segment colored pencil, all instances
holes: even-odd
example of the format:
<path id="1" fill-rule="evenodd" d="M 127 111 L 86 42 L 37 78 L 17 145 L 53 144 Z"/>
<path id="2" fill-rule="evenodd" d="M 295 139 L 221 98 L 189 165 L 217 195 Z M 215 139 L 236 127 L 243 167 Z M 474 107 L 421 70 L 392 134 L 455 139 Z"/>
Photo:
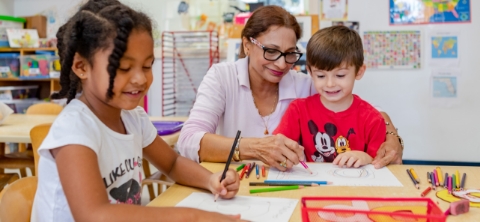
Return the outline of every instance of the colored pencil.
<path id="1" fill-rule="evenodd" d="M 319 184 L 313 183 L 300 183 L 302 184 L 286 182 L 284 183 L 272 183 L 254 182 L 250 182 L 249 185 L 252 186 L 291 186 L 295 185 L 310 186 L 320 186 Z"/>
<path id="2" fill-rule="evenodd" d="M 256 165 L 256 177 L 258 180 L 260 176 L 259 171 L 259 165 Z"/>
<path id="3" fill-rule="evenodd" d="M 321 185 L 325 185 L 332 184 L 331 182 L 325 181 L 318 181 L 314 180 L 310 181 L 298 181 L 290 180 L 286 181 L 272 180 L 265 180 L 264 183 L 273 184 L 285 183 L 298 184 L 311 184 L 313 183 Z"/>
<path id="4" fill-rule="evenodd" d="M 456 188 L 456 180 L 457 182 L 456 176 L 454 173 L 452 176 L 452 193 Z"/>
<path id="5" fill-rule="evenodd" d="M 462 179 L 461 182 L 460 190 L 462 190 L 463 191 L 465 187 L 466 173 L 463 173 Z"/>
<path id="6" fill-rule="evenodd" d="M 303 186 L 295 185 L 294 186 L 290 186 L 274 187 L 270 188 L 254 189 L 250 190 L 249 193 L 251 194 L 255 193 L 268 192 L 282 191 L 287 190 L 294 190 L 303 188 Z"/>
<path id="7" fill-rule="evenodd" d="M 420 180 L 413 168 L 410 168 L 410 171 L 415 180 L 419 183 L 420 183 Z"/>
<path id="8" fill-rule="evenodd" d="M 266 166 L 262 165 L 262 177 L 265 177 L 266 175 L 265 171 L 265 167 Z"/>
<path id="9" fill-rule="evenodd" d="M 246 168 L 245 173 L 245 178 L 248 178 L 248 173 L 250 169 L 250 165 L 252 164 L 248 163 L 245 167 Z"/>
<path id="10" fill-rule="evenodd" d="M 313 173 L 309 168 L 307 164 L 303 161 L 300 161 L 300 162 L 307 171 L 311 173 L 309 174 L 313 174 Z"/>
<path id="11" fill-rule="evenodd" d="M 220 182 L 221 182 L 225 179 L 227 171 L 228 171 L 231 160 L 233 156 L 236 145 L 240 136 L 241 132 L 242 131 L 238 130 L 233 144 L 230 152 L 223 172 L 221 177 Z M 219 194 L 216 194 L 215 197 L 214 201 L 216 202 L 217 197 L 218 199 Z"/>
<path id="12" fill-rule="evenodd" d="M 408 168 L 406 171 L 409 176 L 414 184 L 414 185 L 418 190 L 419 188 L 419 186 L 417 182 L 414 178 L 413 175 L 412 175 L 410 170 Z"/>
<path id="13" fill-rule="evenodd" d="M 424 197 L 431 191 L 431 187 L 430 186 L 426 188 L 421 194 L 422 197 Z"/>
<path id="14" fill-rule="evenodd" d="M 434 190 L 436 190 L 435 180 L 434 177 L 434 173 L 432 172 L 430 173 L 432 188 Z"/>
<path id="15" fill-rule="evenodd" d="M 443 184 L 444 188 L 448 188 L 448 180 L 447 182 L 448 178 L 448 173 L 445 173 L 444 182 L 444 186 Z"/>
<path id="16" fill-rule="evenodd" d="M 440 167 L 436 167 L 437 172 L 438 176 L 437 174 L 438 178 L 440 187 L 443 183 L 444 185 L 444 181 L 442 172 Z"/>
<path id="17" fill-rule="evenodd" d="M 433 172 L 433 173 L 435 181 L 435 185 L 436 187 L 439 186 L 438 175 L 437 171 L 436 170 L 435 168 Z"/>
<path id="18" fill-rule="evenodd" d="M 248 167 L 246 164 L 243 168 L 242 172 L 240 174 L 240 180 L 243 179 L 243 175 L 244 176 L 246 171 L 248 168 Z"/>
<path id="19" fill-rule="evenodd" d="M 253 162 L 249 167 L 249 168 L 246 174 L 246 178 L 249 178 L 250 174 L 251 174 L 255 167 L 255 162 Z"/>
<path id="20" fill-rule="evenodd" d="M 460 175 L 458 170 L 456 170 L 456 188 L 458 189 L 460 185 Z"/>
<path id="21" fill-rule="evenodd" d="M 431 177 L 430 172 L 427 172 L 427 178 L 429 183 L 431 183 Z"/>
<path id="22" fill-rule="evenodd" d="M 447 184 L 448 193 L 451 194 L 452 192 L 452 177 L 450 176 L 448 176 L 448 186 Z"/>
<path id="23" fill-rule="evenodd" d="M 245 165 L 246 164 L 241 164 L 240 166 L 236 168 L 236 170 L 237 172 L 243 169 Z"/>

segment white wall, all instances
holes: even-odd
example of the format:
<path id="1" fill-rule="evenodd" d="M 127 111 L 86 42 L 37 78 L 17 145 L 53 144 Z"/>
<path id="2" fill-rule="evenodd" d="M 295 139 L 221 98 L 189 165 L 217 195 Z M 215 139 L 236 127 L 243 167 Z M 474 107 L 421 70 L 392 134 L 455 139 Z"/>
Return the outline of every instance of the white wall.
<path id="1" fill-rule="evenodd" d="M 0 0 L 0 15 L 4 15 L 13 16 L 14 14 L 14 0 Z"/>
<path id="2" fill-rule="evenodd" d="M 480 150 L 480 145 L 476 140 L 480 130 L 480 86 L 480 76 L 478 72 L 478 53 L 480 49 L 480 43 L 477 38 L 480 34 L 480 27 L 475 15 L 480 15 L 480 8 L 477 1 L 470 1 L 473 18 L 472 24 L 413 25 L 409 26 L 389 26 L 388 0 L 351 0 L 349 4 L 349 20 L 360 21 L 361 32 L 368 31 L 397 30 L 420 30 L 422 34 L 422 68 L 418 70 L 399 70 L 389 71 L 367 70 L 364 78 L 356 83 L 354 92 L 370 102 L 380 106 L 389 114 L 405 141 L 404 159 L 450 161 L 462 161 L 479 162 Z M 432 67 L 428 65 L 426 46 L 426 35 L 431 29 L 460 30 L 462 37 L 459 44 L 461 56 L 460 68 L 463 72 L 458 82 L 459 103 L 451 108 L 432 107 L 429 102 L 430 88 L 430 79 Z"/>

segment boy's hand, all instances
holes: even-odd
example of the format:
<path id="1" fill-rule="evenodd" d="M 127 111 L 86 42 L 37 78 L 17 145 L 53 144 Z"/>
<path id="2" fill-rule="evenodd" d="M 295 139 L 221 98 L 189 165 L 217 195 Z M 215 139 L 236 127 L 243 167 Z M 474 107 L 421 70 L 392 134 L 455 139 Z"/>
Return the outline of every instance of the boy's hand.
<path id="1" fill-rule="evenodd" d="M 333 164 L 337 165 L 341 167 L 345 166 L 349 167 L 353 167 L 357 168 L 367 164 L 371 163 L 373 159 L 371 156 L 364 152 L 360 151 L 349 151 L 343 153 L 339 155 L 334 159 Z"/>
<path id="2" fill-rule="evenodd" d="M 229 199 L 234 197 L 238 191 L 240 182 L 239 177 L 237 172 L 231 169 L 229 169 L 226 174 L 226 176 L 224 180 L 220 183 L 220 180 L 223 172 L 218 172 L 211 175 L 209 182 L 210 191 L 214 194 L 219 194 L 220 197 L 225 199 Z"/>

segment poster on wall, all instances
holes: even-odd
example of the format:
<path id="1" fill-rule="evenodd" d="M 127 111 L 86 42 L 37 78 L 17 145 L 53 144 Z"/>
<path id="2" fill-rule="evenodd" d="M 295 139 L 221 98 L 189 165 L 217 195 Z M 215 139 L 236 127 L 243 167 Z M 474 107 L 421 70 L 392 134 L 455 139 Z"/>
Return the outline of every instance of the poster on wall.
<path id="1" fill-rule="evenodd" d="M 446 66 L 451 67 L 453 66 L 458 67 L 460 63 L 460 54 L 459 50 L 460 38 L 460 32 L 450 31 L 432 31 L 428 37 L 427 46 L 427 50 L 429 57 L 429 64 L 437 67 L 441 66 L 445 67 Z"/>
<path id="2" fill-rule="evenodd" d="M 347 20 L 348 16 L 348 0 L 322 0 L 321 3 L 321 16 L 320 20 Z"/>
<path id="3" fill-rule="evenodd" d="M 312 18 L 309 16 L 296 16 L 297 21 L 299 24 L 302 30 L 302 38 L 298 41 L 303 41 L 308 42 L 313 33 L 312 32 Z"/>
<path id="4" fill-rule="evenodd" d="M 360 26 L 358 21 L 332 21 L 332 26 L 338 25 L 345 26 L 357 32 L 358 34 L 359 32 L 359 30 Z"/>
<path id="5" fill-rule="evenodd" d="M 389 11 L 389 17 L 390 25 L 426 24 L 439 23 L 467 23 L 471 22 L 471 9 L 470 0 L 417 0 L 390 0 Z"/>
<path id="6" fill-rule="evenodd" d="M 365 63 L 369 69 L 421 69 L 421 38 L 420 31 L 368 31 L 364 33 L 364 49 Z"/>
<path id="7" fill-rule="evenodd" d="M 227 50 L 227 61 L 230 62 L 234 62 L 238 60 L 239 52 L 241 45 L 242 42 L 241 39 L 228 39 L 227 42 L 228 47 Z"/>
<path id="8" fill-rule="evenodd" d="M 434 69 L 431 76 L 430 91 L 431 105 L 439 107 L 452 107 L 458 103 L 458 79 L 461 74 L 460 69 Z"/>

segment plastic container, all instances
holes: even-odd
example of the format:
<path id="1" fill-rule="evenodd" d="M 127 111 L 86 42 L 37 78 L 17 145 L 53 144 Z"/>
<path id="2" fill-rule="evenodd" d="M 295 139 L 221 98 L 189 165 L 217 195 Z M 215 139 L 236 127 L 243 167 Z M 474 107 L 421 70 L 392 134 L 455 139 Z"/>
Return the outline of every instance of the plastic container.
<path id="1" fill-rule="evenodd" d="M 429 198 L 380 198 L 358 197 L 304 197 L 301 199 L 302 209 L 302 221 L 307 222 L 340 221 L 416 221 L 445 222 L 446 218 L 441 209 Z"/>
<path id="2" fill-rule="evenodd" d="M 15 78 L 19 77 L 20 71 L 20 60 L 19 62 L 20 53 L 0 53 L 0 78 Z"/>
<path id="3" fill-rule="evenodd" d="M 20 113 L 24 114 L 29 107 L 34 104 L 37 103 L 41 102 L 41 100 L 37 99 L 25 99 L 21 100 L 17 100 L 5 101 L 1 101 L 3 102 L 8 106 L 14 110 L 14 113 Z"/>
<path id="4" fill-rule="evenodd" d="M 37 99 L 38 90 L 38 86 L 7 86 L 3 87 L 0 87 L 0 101 L 22 100 L 25 99 Z"/>
<path id="5" fill-rule="evenodd" d="M 59 56 L 55 55 L 55 52 L 53 51 L 42 51 L 40 50 L 35 52 L 38 55 L 48 55 L 49 57 L 49 72 L 50 78 L 59 78 L 60 76 L 61 67 L 60 63 Z"/>
<path id="6" fill-rule="evenodd" d="M 167 135 L 172 134 L 176 132 L 180 131 L 183 126 L 184 122 L 178 121 L 154 121 L 153 124 L 157 130 L 158 135 Z"/>
<path id="7" fill-rule="evenodd" d="M 7 16 L 0 15 L 0 48 L 9 47 L 8 37 L 7 34 L 6 29 L 12 29 L 10 28 L 17 29 L 23 29 L 26 19 L 22 18 Z"/>
<path id="8" fill-rule="evenodd" d="M 20 76 L 19 78 L 23 79 L 50 78 L 50 64 L 51 56 L 47 54 L 38 54 L 36 55 L 27 55 L 21 56 L 20 61 L 21 69 Z"/>

